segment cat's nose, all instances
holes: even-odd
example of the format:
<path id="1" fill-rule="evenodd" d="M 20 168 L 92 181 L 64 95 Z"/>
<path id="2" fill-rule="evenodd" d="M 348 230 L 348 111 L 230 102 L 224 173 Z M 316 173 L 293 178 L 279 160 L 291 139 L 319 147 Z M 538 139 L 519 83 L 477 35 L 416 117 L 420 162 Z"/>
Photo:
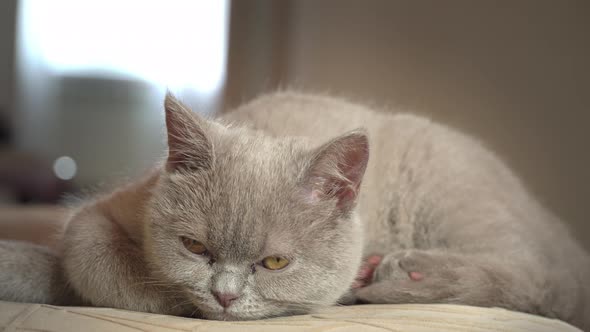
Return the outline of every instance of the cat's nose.
<path id="1" fill-rule="evenodd" d="M 231 305 L 233 301 L 239 298 L 239 295 L 238 295 L 231 293 L 225 293 L 213 292 L 213 294 L 217 301 L 222 307 L 227 308 Z"/>

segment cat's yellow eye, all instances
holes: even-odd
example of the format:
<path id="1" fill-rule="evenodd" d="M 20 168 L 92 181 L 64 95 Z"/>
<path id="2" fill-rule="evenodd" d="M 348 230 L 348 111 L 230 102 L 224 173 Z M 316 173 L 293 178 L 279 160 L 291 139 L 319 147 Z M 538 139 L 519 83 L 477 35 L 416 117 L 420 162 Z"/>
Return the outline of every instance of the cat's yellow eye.
<path id="1" fill-rule="evenodd" d="M 181 237 L 181 240 L 186 249 L 195 254 L 200 255 L 205 255 L 207 252 L 207 248 L 201 242 L 185 237 Z"/>
<path id="2" fill-rule="evenodd" d="M 273 270 L 279 270 L 284 268 L 289 264 L 289 260 L 283 257 L 277 256 L 271 256 L 267 257 L 262 260 L 262 264 L 266 269 Z"/>

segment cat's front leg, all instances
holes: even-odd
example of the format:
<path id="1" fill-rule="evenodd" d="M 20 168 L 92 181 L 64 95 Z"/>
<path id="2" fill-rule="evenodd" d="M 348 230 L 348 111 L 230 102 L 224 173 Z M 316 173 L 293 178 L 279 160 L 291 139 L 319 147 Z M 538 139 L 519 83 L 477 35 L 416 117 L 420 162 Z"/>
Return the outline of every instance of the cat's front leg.
<path id="1" fill-rule="evenodd" d="M 85 302 L 94 306 L 103 306 L 131 310 L 164 314 L 183 315 L 189 315 L 196 312 L 191 300 L 186 299 L 181 289 L 153 274 L 139 243 L 135 241 L 116 223 L 99 210 L 95 208 L 88 208 L 77 213 L 72 219 L 67 227 L 63 242 L 62 264 L 64 268 L 64 273 L 69 283 Z"/>
<path id="2" fill-rule="evenodd" d="M 533 313 L 538 311 L 538 305 L 533 295 L 535 287 L 523 271 L 511 266 L 504 266 L 492 258 L 474 255 L 458 254 L 434 250 L 406 250 L 384 256 L 375 270 L 372 281 L 369 285 L 356 289 L 355 294 L 358 301 L 366 303 L 450 303 L 483 306 L 496 306 Z"/>

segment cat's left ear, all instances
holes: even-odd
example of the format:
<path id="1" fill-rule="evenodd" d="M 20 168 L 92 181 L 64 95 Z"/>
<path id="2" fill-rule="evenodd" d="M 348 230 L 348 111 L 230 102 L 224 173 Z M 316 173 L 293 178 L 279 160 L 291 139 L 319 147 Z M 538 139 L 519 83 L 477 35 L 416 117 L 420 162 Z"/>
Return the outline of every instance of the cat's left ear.
<path id="1" fill-rule="evenodd" d="M 364 130 L 355 130 L 323 145 L 315 152 L 306 176 L 304 185 L 306 189 L 307 200 L 311 202 L 315 202 L 326 199 L 336 199 L 337 207 L 344 212 L 348 212 L 354 207 L 369 158 L 369 144 L 367 135 Z"/>
<path id="2" fill-rule="evenodd" d="M 167 170 L 169 171 L 202 169 L 211 167 L 213 156 L 213 150 L 212 145 L 205 131 L 207 121 L 199 116 L 175 98 L 172 94 L 168 92 L 165 99 L 165 119 L 167 132 L 168 148 Z"/>

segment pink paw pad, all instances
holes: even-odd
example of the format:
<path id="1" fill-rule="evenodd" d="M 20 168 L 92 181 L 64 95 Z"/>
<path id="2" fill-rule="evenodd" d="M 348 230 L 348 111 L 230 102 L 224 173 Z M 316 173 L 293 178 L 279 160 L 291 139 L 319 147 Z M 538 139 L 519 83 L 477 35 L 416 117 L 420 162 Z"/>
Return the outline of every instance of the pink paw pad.
<path id="1" fill-rule="evenodd" d="M 383 257 L 380 256 L 375 255 L 373 256 L 369 256 L 363 263 L 359 271 L 356 279 L 351 288 L 360 288 L 370 284 L 373 277 L 374 272 L 376 268 L 380 263 Z"/>
<path id="2" fill-rule="evenodd" d="M 411 280 L 416 281 L 421 281 L 424 277 L 424 275 L 422 273 L 414 271 L 410 272 L 408 274 Z"/>
<path id="3" fill-rule="evenodd" d="M 367 263 L 372 266 L 376 266 L 375 267 L 380 264 L 381 260 L 382 260 L 382 256 L 374 255 L 373 256 L 369 256 L 367 259 Z"/>

